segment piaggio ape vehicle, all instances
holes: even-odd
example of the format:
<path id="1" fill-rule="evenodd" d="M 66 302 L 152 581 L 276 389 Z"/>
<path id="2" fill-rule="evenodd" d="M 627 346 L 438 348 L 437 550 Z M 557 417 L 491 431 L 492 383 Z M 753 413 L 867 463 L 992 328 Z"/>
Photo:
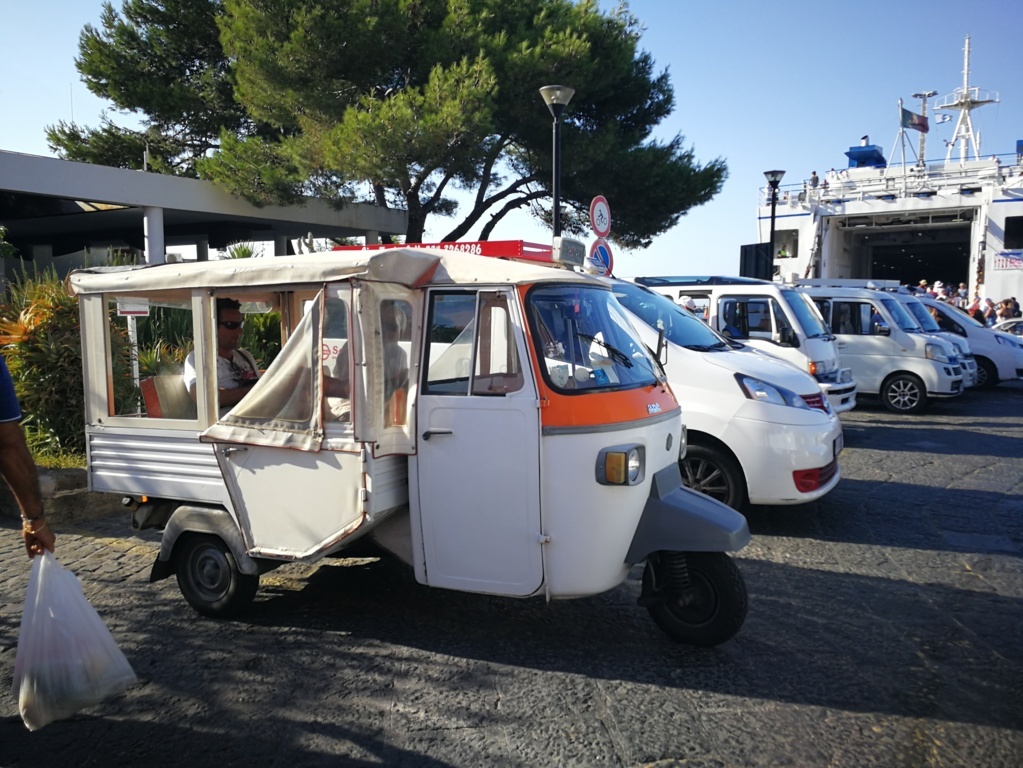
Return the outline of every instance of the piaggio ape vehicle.
<path id="1" fill-rule="evenodd" d="M 572 598 L 597 594 L 623 583 L 631 566 L 645 560 L 641 602 L 671 638 L 703 646 L 721 643 L 740 630 L 748 602 L 741 574 L 725 552 L 741 549 L 751 538 L 744 518 L 723 504 L 681 487 L 678 462 L 685 435 L 678 406 L 657 364 L 609 290 L 589 275 L 552 265 L 550 247 L 539 252 L 548 264 L 524 263 L 438 249 L 399 249 L 78 270 L 68 282 L 80 299 L 86 396 L 86 435 L 90 489 L 124 495 L 136 528 L 163 529 L 152 581 L 175 574 L 184 598 L 202 615 L 230 615 L 254 598 L 260 574 L 288 561 L 314 562 L 366 537 L 411 566 L 419 584 L 510 597 Z M 218 408 L 216 299 L 236 299 L 249 322 L 280 323 L 281 351 L 263 354 L 265 370 L 247 394 L 231 409 Z M 181 346 L 194 345 L 195 389 L 190 398 L 177 371 L 139 378 L 137 353 L 146 339 L 173 334 Z"/>

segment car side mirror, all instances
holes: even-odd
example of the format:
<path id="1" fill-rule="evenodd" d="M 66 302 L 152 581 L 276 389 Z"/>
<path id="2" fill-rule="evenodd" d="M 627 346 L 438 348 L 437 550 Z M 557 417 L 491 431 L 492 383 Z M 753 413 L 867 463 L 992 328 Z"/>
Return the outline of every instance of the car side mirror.
<path id="1" fill-rule="evenodd" d="M 890 327 L 886 323 L 879 322 L 874 325 L 874 335 L 889 336 L 891 335 L 891 331 Z"/>
<path id="2" fill-rule="evenodd" d="M 779 336 L 780 342 L 782 346 L 797 348 L 800 346 L 798 338 L 791 327 L 783 327 L 780 329 Z"/>

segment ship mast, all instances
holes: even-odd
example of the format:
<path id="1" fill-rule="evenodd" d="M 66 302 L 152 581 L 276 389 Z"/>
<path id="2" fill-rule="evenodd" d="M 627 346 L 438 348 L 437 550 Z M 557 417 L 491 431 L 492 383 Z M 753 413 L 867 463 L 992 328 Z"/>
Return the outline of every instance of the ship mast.
<path id="1" fill-rule="evenodd" d="M 980 135 L 974 131 L 970 111 L 981 106 L 1000 101 L 997 92 L 982 91 L 978 88 L 969 86 L 970 37 L 966 36 L 964 54 L 963 85 L 951 94 L 946 96 L 934 107 L 935 111 L 949 111 L 958 110 L 959 114 L 952 140 L 947 144 L 946 165 L 950 162 L 953 147 L 958 143 L 960 148 L 960 163 L 964 163 L 968 158 L 969 145 L 973 145 L 974 159 L 979 159 L 980 151 Z"/>

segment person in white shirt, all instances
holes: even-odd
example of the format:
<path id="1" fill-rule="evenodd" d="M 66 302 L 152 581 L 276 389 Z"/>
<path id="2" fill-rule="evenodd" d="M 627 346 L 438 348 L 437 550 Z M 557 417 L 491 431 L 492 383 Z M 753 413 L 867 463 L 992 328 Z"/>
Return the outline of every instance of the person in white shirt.
<path id="1" fill-rule="evenodd" d="M 241 400 L 249 391 L 259 376 L 258 366 L 251 353 L 239 347 L 244 321 L 239 302 L 228 298 L 217 299 L 217 367 L 218 403 L 222 414 Z M 194 399 L 196 395 L 195 353 L 193 349 L 185 359 L 183 373 L 183 381 L 190 396 Z"/>

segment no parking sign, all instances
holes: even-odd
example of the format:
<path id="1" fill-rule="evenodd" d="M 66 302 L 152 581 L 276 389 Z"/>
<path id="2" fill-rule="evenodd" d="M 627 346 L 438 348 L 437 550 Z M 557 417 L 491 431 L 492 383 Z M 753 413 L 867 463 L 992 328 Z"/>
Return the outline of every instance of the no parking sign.
<path id="1" fill-rule="evenodd" d="M 598 238 L 590 247 L 586 263 L 586 271 L 592 274 L 607 276 L 612 275 L 613 265 L 613 258 L 610 246 L 604 238 Z"/>

